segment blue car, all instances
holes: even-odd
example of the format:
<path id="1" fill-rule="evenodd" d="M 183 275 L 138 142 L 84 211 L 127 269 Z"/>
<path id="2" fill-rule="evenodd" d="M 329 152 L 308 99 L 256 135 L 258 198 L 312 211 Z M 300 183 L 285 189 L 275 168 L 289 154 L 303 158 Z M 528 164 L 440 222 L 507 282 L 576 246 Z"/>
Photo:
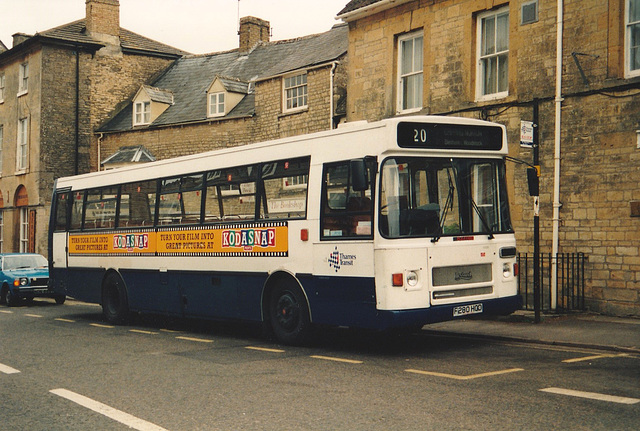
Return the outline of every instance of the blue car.
<path id="1" fill-rule="evenodd" d="M 29 253 L 6 253 L 0 255 L 0 304 L 5 304 L 9 306 L 15 305 L 22 300 L 31 300 L 36 297 L 45 297 L 54 298 L 57 304 L 64 304 L 66 296 L 55 292 L 48 285 L 49 278 L 48 263 L 45 257 L 39 254 Z"/>

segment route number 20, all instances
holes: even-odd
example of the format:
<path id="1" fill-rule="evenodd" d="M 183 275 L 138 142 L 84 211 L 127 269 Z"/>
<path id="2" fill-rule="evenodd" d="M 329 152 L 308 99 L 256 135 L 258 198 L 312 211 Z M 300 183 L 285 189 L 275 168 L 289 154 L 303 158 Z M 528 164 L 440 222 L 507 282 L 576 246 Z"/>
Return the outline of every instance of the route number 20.
<path id="1" fill-rule="evenodd" d="M 414 129 L 413 132 L 414 137 L 413 138 L 414 142 L 423 144 L 426 143 L 427 139 L 427 131 L 424 129 Z"/>

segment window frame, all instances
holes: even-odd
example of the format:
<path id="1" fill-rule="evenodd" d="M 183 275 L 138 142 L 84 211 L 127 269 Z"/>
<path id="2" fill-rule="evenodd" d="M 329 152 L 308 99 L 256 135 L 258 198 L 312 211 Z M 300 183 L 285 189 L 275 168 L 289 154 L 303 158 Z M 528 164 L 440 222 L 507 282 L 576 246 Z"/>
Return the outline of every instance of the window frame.
<path id="1" fill-rule="evenodd" d="M 214 93 L 209 93 L 208 98 L 208 117 L 220 117 L 226 115 L 226 97 L 225 92 L 216 92 Z M 212 102 L 212 99 L 215 97 L 216 102 Z M 222 97 L 222 101 L 220 101 L 220 97 Z"/>
<path id="2" fill-rule="evenodd" d="M 282 77 L 282 110 L 284 113 L 295 112 L 308 109 L 308 76 L 307 71 L 299 71 L 294 73 L 286 75 Z M 302 77 L 304 82 L 297 83 L 297 79 L 292 85 L 288 85 L 288 81 L 298 78 L 298 77 Z M 302 95 L 297 94 L 300 90 L 304 91 Z M 296 95 L 291 95 L 294 91 L 295 90 Z M 289 106 L 289 101 L 292 101 L 290 108 Z M 296 106 L 294 106 L 293 100 L 296 102 Z M 301 100 L 302 104 L 298 104 Z"/>
<path id="3" fill-rule="evenodd" d="M 19 97 L 27 93 L 28 93 L 29 71 L 29 62 L 25 61 L 19 65 L 19 75 L 18 90 L 17 97 Z"/>
<path id="4" fill-rule="evenodd" d="M 4 250 L 4 211 L 1 207 L 0 210 L 0 252 L 1 254 Z"/>
<path id="5" fill-rule="evenodd" d="M 633 48 L 631 45 L 631 36 L 632 28 L 635 27 L 640 28 L 640 18 L 632 23 L 630 22 L 631 18 L 630 14 L 631 8 L 631 2 L 636 2 L 639 10 L 638 15 L 640 15 L 640 0 L 625 0 L 624 23 L 625 23 L 624 30 L 625 74 L 626 79 L 640 76 L 640 58 L 636 61 L 639 65 L 637 69 L 631 69 L 632 57 L 631 52 Z M 640 57 L 640 37 L 639 38 L 637 48 L 637 56 Z"/>
<path id="6" fill-rule="evenodd" d="M 476 22 L 476 101 L 481 101 L 494 100 L 504 98 L 509 95 L 509 57 L 510 51 L 509 47 L 510 41 L 510 36 L 509 34 L 511 17 L 509 5 L 478 14 Z M 494 52 L 487 54 L 482 54 L 484 37 L 484 22 L 488 19 L 493 19 L 496 24 L 494 28 Z M 496 59 L 496 74 L 495 79 L 496 91 L 492 93 L 487 93 L 485 86 L 485 60 Z M 507 16 L 506 49 L 498 51 L 498 18 L 504 15 Z M 506 89 L 500 90 L 499 86 L 500 80 L 500 70 L 499 59 L 506 55 Z"/>
<path id="7" fill-rule="evenodd" d="M 29 164 L 29 150 L 28 146 L 29 142 L 29 116 L 18 120 L 17 140 L 16 155 L 16 171 L 19 173 L 25 172 L 28 168 Z"/>
<path id="8" fill-rule="evenodd" d="M 2 175 L 3 165 L 3 161 L 2 156 L 3 156 L 4 136 L 4 125 L 0 123 L 0 178 Z"/>
<path id="9" fill-rule="evenodd" d="M 149 101 L 134 102 L 133 123 L 134 126 L 147 125 L 151 123 L 151 102 Z M 140 120 L 137 119 L 140 118 Z"/>
<path id="10" fill-rule="evenodd" d="M 424 90 L 424 31 L 422 30 L 415 31 L 398 36 L 397 41 L 397 113 L 408 113 L 420 111 L 423 108 L 424 102 L 423 94 Z M 415 40 L 419 38 L 423 40 L 421 41 L 422 50 L 421 54 L 422 62 L 421 70 L 413 69 L 409 72 L 403 72 L 403 57 L 404 51 L 402 47 L 405 41 L 414 40 L 413 46 L 412 61 L 415 68 Z M 420 81 L 420 90 L 415 96 L 419 96 L 419 106 L 404 107 L 405 103 L 404 97 L 405 91 L 405 82 L 408 82 L 408 78 L 419 76 L 423 76 Z"/>
<path id="11" fill-rule="evenodd" d="M 4 72 L 1 72 L 0 75 L 0 103 L 1 105 L 4 101 L 4 99 L 6 84 L 6 76 Z"/>
<path id="12" fill-rule="evenodd" d="M 19 232 L 19 247 L 20 253 L 29 253 L 29 218 L 28 207 L 24 206 L 19 208 L 20 225 Z"/>
<path id="13" fill-rule="evenodd" d="M 526 25 L 535 23 L 539 21 L 539 0 L 529 0 L 522 3 L 520 10 L 521 17 L 520 18 L 520 25 Z M 525 20 L 524 17 L 525 8 L 534 6 L 535 13 L 534 17 L 530 20 Z"/>

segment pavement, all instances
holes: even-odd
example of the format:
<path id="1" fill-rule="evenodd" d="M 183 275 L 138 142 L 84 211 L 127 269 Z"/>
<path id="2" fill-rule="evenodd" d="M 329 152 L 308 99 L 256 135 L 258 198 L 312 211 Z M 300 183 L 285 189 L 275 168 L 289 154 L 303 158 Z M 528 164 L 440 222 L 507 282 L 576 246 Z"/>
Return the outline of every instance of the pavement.
<path id="1" fill-rule="evenodd" d="M 550 314 L 542 314 L 540 323 L 535 323 L 533 311 L 517 311 L 511 315 L 491 318 L 474 318 L 437 323 L 425 326 L 423 330 L 442 335 L 470 336 L 490 339 L 594 349 L 634 354 L 640 354 L 640 318 L 625 318 L 605 316 L 592 313 Z"/>

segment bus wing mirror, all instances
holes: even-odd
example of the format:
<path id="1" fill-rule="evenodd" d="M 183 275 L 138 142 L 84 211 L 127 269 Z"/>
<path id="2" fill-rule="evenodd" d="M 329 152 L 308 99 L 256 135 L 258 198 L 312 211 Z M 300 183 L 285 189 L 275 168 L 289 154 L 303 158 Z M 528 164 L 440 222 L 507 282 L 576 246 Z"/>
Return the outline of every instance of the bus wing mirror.
<path id="1" fill-rule="evenodd" d="M 369 189 L 369 179 L 367 169 L 367 165 L 365 159 L 350 160 L 351 184 L 353 191 L 365 191 Z"/>
<path id="2" fill-rule="evenodd" d="M 539 196 L 539 180 L 538 173 L 536 168 L 527 168 L 527 176 L 529 192 L 530 196 Z"/>

